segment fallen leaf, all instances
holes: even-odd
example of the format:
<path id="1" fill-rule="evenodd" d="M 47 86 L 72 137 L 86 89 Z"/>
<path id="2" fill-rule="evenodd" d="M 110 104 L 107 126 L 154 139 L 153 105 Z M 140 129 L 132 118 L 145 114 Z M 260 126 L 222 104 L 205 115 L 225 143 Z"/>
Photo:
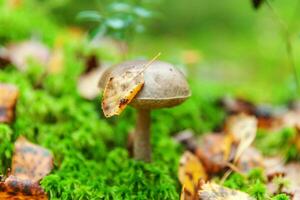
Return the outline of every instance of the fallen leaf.
<path id="1" fill-rule="evenodd" d="M 111 76 L 106 84 L 103 95 L 102 105 L 102 109 L 106 117 L 110 117 L 114 115 L 119 115 L 133 99 L 138 93 L 142 88 L 144 84 L 144 75 L 143 73 L 152 63 L 160 54 L 156 55 L 151 61 L 147 63 L 140 69 L 134 69 L 126 71 L 124 73 L 117 76 Z"/>
<path id="2" fill-rule="evenodd" d="M 15 147 L 14 154 L 12 160 L 12 167 L 11 174 L 5 180 L 0 182 L 0 199 L 7 200 L 47 200 L 48 196 L 40 186 L 39 181 L 51 171 L 53 167 L 53 158 L 50 152 L 46 149 L 37 145 L 33 144 L 29 142 L 23 137 L 19 137 L 15 143 Z"/>
<path id="3" fill-rule="evenodd" d="M 180 160 L 178 175 L 179 180 L 183 187 L 183 193 L 185 193 L 185 196 L 189 196 L 193 198 L 197 196 L 197 187 L 199 180 L 205 180 L 207 179 L 207 175 L 204 168 L 202 164 L 197 157 L 190 152 L 186 151 L 182 156 Z M 184 198 L 187 199 L 187 198 L 188 197 Z"/>
<path id="4" fill-rule="evenodd" d="M 230 114 L 237 114 L 241 113 L 252 114 L 255 112 L 255 106 L 253 103 L 246 100 L 242 98 L 233 98 L 229 96 L 225 96 L 219 100 L 219 104 L 223 107 L 226 112 Z"/>
<path id="5" fill-rule="evenodd" d="M 246 115 L 244 114 L 238 114 L 240 115 L 235 115 L 230 117 L 227 121 L 226 123 L 225 130 L 226 134 L 231 135 L 235 143 L 238 144 L 237 147 L 234 158 L 234 163 L 236 163 L 246 149 L 251 145 L 254 140 L 256 136 L 257 126 L 257 121 L 255 117 Z"/>
<path id="6" fill-rule="evenodd" d="M 242 172 L 246 173 L 250 170 L 254 168 L 263 168 L 264 166 L 263 157 L 259 151 L 253 147 L 250 147 L 246 149 L 243 154 L 238 161 L 237 164 L 238 169 Z"/>
<path id="7" fill-rule="evenodd" d="M 13 157 L 12 162 L 12 168 L 11 173 L 12 175 L 22 179 L 26 179 L 30 180 L 34 182 L 38 182 L 52 170 L 53 166 L 53 157 L 49 150 L 29 142 L 23 137 L 19 137 L 15 144 L 15 148 Z"/>
<path id="8" fill-rule="evenodd" d="M 0 84 L 0 123 L 10 123 L 14 120 L 15 114 L 15 109 L 18 97 L 18 90 L 14 85 L 10 84 Z"/>
<path id="9" fill-rule="evenodd" d="M 279 176 L 283 176 L 285 174 L 284 165 L 284 159 L 280 157 L 265 157 L 263 161 L 263 165 L 265 170 L 265 173 L 269 181 L 271 181 L 274 177 Z"/>
<path id="10" fill-rule="evenodd" d="M 102 65 L 80 76 L 80 77 L 77 83 L 77 88 L 80 95 L 82 97 L 89 100 L 95 99 L 98 95 L 100 91 L 100 89 L 98 86 L 98 81 L 99 79 L 107 68 L 105 65 Z"/>
<path id="11" fill-rule="evenodd" d="M 175 141 L 180 143 L 185 146 L 185 148 L 189 151 L 193 152 L 194 153 L 197 148 L 197 144 L 194 132 L 191 130 L 189 128 L 178 133 L 173 137 Z"/>
<path id="12" fill-rule="evenodd" d="M 0 199 L 3 200 L 47 200 L 48 198 L 47 194 L 44 191 L 39 185 L 38 183 L 27 179 L 21 179 L 15 176 L 10 175 L 4 182 L 0 182 Z"/>
<path id="13" fill-rule="evenodd" d="M 180 200 L 196 200 L 200 199 L 198 197 L 199 195 L 198 194 L 199 188 L 200 190 L 201 181 L 200 179 L 195 187 L 195 191 L 196 192 L 192 193 L 188 190 L 187 191 L 187 187 L 186 189 L 184 185 L 182 188 L 181 194 L 180 196 Z"/>
<path id="14" fill-rule="evenodd" d="M 296 200 L 300 199 L 300 173 L 299 175 L 300 167 L 300 163 L 296 162 L 294 162 L 292 163 L 286 164 L 284 168 L 285 170 L 285 176 L 284 176 L 289 182 L 289 183 L 288 187 L 284 188 L 282 191 L 289 194 L 292 194 L 293 197 L 292 200 Z"/>
<path id="15" fill-rule="evenodd" d="M 294 128 L 292 127 L 300 127 L 300 111 L 292 111 L 294 110 L 290 111 L 281 116 L 281 126 L 280 128 L 290 127 Z"/>
<path id="16" fill-rule="evenodd" d="M 10 64 L 10 60 L 7 54 L 7 50 L 4 48 L 0 48 L 0 69 L 5 67 Z"/>
<path id="17" fill-rule="evenodd" d="M 15 65 L 18 70 L 22 71 L 26 71 L 26 70 L 28 66 L 28 62 L 29 60 L 33 60 L 46 68 L 47 66 L 50 55 L 49 49 L 41 43 L 37 41 L 31 40 L 27 41 L 26 41 L 19 43 L 9 45 L 6 50 L 6 56 L 10 59 L 11 63 Z"/>
<path id="18" fill-rule="evenodd" d="M 201 200 L 255 200 L 247 194 L 243 192 L 231 189 L 218 185 L 214 183 L 211 183 L 207 182 L 209 183 L 204 183 L 202 184 L 198 193 L 199 197 L 198 199 Z"/>
<path id="19" fill-rule="evenodd" d="M 199 146 L 195 151 L 196 156 L 199 158 L 205 167 L 206 171 L 209 173 L 214 173 L 219 172 L 226 167 L 226 163 L 229 161 L 231 153 L 232 139 L 229 135 L 221 134 L 206 134 L 201 140 Z"/>

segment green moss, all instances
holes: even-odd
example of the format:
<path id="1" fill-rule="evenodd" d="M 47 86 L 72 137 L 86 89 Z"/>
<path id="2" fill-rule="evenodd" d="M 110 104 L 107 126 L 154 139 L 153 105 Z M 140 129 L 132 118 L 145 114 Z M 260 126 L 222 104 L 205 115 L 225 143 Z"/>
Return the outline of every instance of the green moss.
<path id="1" fill-rule="evenodd" d="M 5 174 L 7 170 L 7 169 L 10 165 L 10 161 L 12 156 L 13 146 L 12 142 L 13 140 L 13 134 L 11 129 L 8 125 L 2 124 L 0 124 L 0 159 L 0 174 Z"/>
<path id="2" fill-rule="evenodd" d="M 293 128 L 285 128 L 277 132 L 268 132 L 263 130 L 259 130 L 256 139 L 255 144 L 257 147 L 264 155 L 271 156 L 282 154 L 285 156 L 286 161 L 294 160 L 298 160 L 300 156 L 297 150 L 294 142 L 296 138 L 296 130 Z"/>
<path id="3" fill-rule="evenodd" d="M 136 199 L 178 199 L 178 195 L 175 182 L 168 174 L 168 167 L 164 166 L 160 163 L 155 162 L 148 164 L 143 163 L 129 159 L 127 152 L 123 149 L 117 148 L 110 152 L 107 157 L 103 162 L 97 162 L 89 160 L 85 160 L 83 157 L 74 155 L 73 157 L 64 160 L 59 170 L 51 175 L 47 176 L 42 182 L 43 187 L 49 192 L 51 199 Z"/>
<path id="4" fill-rule="evenodd" d="M 246 176 L 236 173 L 231 174 L 228 178 L 224 183 L 224 186 L 234 189 L 243 191 L 247 193 L 253 197 L 258 200 L 261 200 L 270 199 L 269 195 L 267 192 L 267 187 L 266 185 L 267 181 L 262 169 L 254 169 L 250 170 Z M 286 195 L 283 194 L 279 194 L 281 195 L 274 196 L 272 199 L 282 198 Z"/>
<path id="5" fill-rule="evenodd" d="M 285 194 L 279 194 L 273 197 L 272 196 L 272 200 L 290 200 L 290 197 Z"/>

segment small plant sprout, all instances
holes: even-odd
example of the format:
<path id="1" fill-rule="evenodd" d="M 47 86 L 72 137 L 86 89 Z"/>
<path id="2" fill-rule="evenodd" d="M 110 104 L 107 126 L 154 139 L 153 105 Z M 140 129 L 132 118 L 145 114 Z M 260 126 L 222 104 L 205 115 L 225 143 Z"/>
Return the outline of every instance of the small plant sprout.
<path id="1" fill-rule="evenodd" d="M 190 95 L 190 90 L 187 82 L 183 74 L 172 65 L 168 63 L 160 61 L 154 61 L 154 58 L 150 62 L 142 61 L 130 61 L 124 62 L 111 68 L 105 73 L 103 75 L 100 80 L 100 87 L 105 88 L 103 98 L 102 107 L 104 114 L 108 117 L 115 114 L 119 114 L 124 109 L 123 104 L 129 104 L 137 109 L 137 115 L 134 139 L 134 159 L 150 162 L 151 160 L 150 129 L 150 112 L 152 109 L 156 109 L 175 106 L 180 104 L 186 100 Z M 114 90 L 114 95 L 108 98 L 106 95 L 107 90 Z M 128 90 L 129 94 L 135 93 L 135 95 L 128 96 L 124 95 L 124 90 Z M 105 101 L 110 99 L 117 100 L 118 105 L 114 105 L 111 101 Z M 118 85 L 117 82 L 109 87 L 110 81 L 115 80 L 114 79 L 119 81 Z M 112 107 L 117 107 L 117 111 L 111 113 Z M 138 85 L 134 88 L 127 85 L 134 84 L 134 83 Z M 131 74 L 141 74 L 141 77 Z M 118 95 L 117 91 L 122 97 L 118 99 Z M 120 91 L 116 90 L 119 84 Z"/>

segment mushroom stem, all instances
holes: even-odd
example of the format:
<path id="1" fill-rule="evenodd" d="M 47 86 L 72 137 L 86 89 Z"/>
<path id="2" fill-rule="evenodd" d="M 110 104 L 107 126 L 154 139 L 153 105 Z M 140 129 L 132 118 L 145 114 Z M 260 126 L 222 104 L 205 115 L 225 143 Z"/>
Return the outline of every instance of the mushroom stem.
<path id="1" fill-rule="evenodd" d="M 134 140 L 134 158 L 138 160 L 141 160 L 146 162 L 150 162 L 151 160 L 151 153 L 150 134 L 150 110 L 144 109 L 138 109 L 137 112 L 137 120 L 135 133 Z"/>

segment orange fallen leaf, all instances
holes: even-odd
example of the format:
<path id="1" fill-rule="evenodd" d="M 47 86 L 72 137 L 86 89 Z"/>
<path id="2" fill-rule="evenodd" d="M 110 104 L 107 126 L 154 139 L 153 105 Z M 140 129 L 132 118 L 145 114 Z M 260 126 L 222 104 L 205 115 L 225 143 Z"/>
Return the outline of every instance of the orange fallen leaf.
<path id="1" fill-rule="evenodd" d="M 13 120 L 15 116 L 15 107 L 17 102 L 18 94 L 18 90 L 14 85 L 8 84 L 0 84 L 0 123 L 11 123 Z"/>
<path id="2" fill-rule="evenodd" d="M 53 167 L 53 157 L 50 152 L 46 149 L 37 145 L 33 144 L 29 142 L 23 137 L 19 137 L 15 144 L 15 149 L 12 161 L 12 166 L 11 175 L 3 181 L 0 182 L 0 199 L 3 200 L 47 200 L 48 196 L 40 186 L 39 181 L 51 171 Z"/>
<path id="3" fill-rule="evenodd" d="M 178 173 L 178 177 L 180 182 L 183 186 L 183 194 L 181 194 L 185 196 L 185 199 L 191 198 L 192 199 L 197 196 L 197 187 L 199 180 L 205 180 L 207 179 L 207 175 L 204 168 L 202 164 L 197 157 L 190 152 L 186 151 L 182 156 L 180 160 L 180 164 Z"/>
<path id="4" fill-rule="evenodd" d="M 30 180 L 26 179 L 21 179 L 15 176 L 10 175 L 4 182 L 0 182 L 0 199 L 3 200 L 48 200 L 48 196 L 47 195 L 39 185 L 39 184 Z"/>
<path id="5" fill-rule="evenodd" d="M 111 76 L 106 84 L 103 95 L 102 105 L 102 109 L 106 117 L 110 117 L 114 115 L 119 115 L 133 99 L 138 93 L 142 88 L 144 84 L 144 76 L 143 72 L 152 64 L 152 62 L 156 60 L 160 54 L 156 55 L 151 61 L 147 63 L 140 69 L 136 69 L 125 71 L 124 73 L 117 76 Z"/>

